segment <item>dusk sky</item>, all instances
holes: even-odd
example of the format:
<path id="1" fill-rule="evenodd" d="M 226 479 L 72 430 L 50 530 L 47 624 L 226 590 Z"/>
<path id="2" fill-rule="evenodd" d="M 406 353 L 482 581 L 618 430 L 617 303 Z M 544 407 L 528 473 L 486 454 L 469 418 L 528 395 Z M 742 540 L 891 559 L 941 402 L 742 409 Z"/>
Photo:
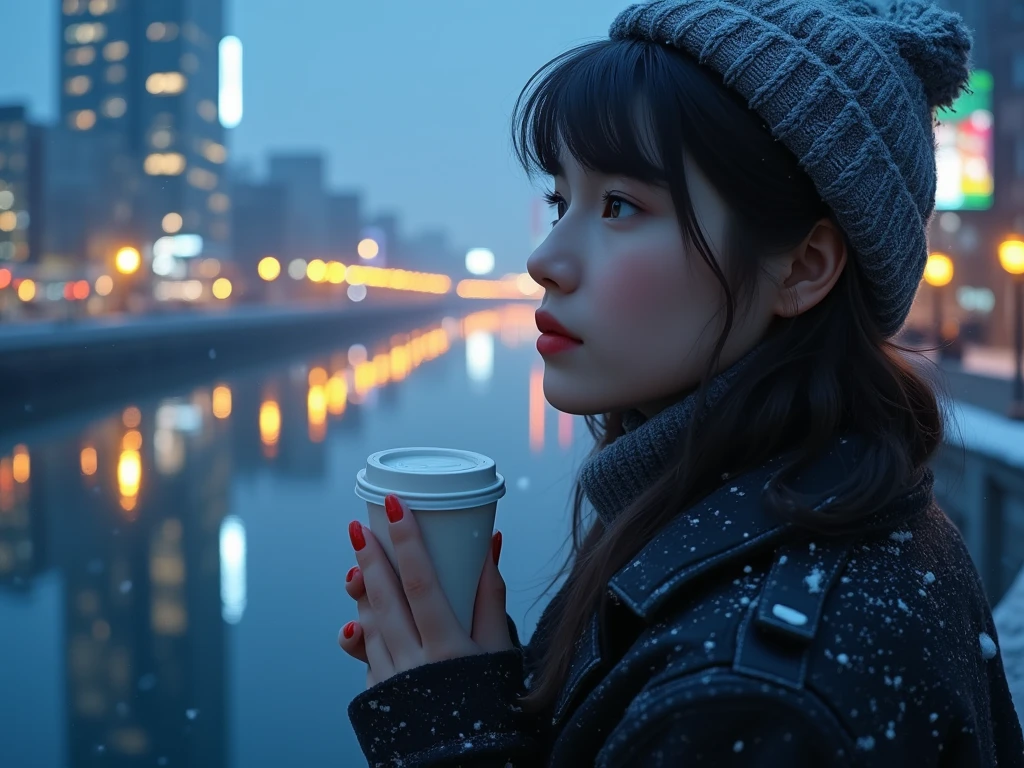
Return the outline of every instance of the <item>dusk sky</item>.
<path id="1" fill-rule="evenodd" d="M 243 39 L 245 62 L 244 122 L 228 138 L 233 161 L 252 159 L 261 172 L 266 152 L 279 149 L 324 150 L 329 158 L 329 177 L 334 187 L 362 189 L 370 212 L 395 210 L 401 214 L 406 235 L 431 226 L 444 226 L 458 246 L 491 246 L 498 258 L 499 271 L 521 270 L 529 253 L 530 201 L 535 192 L 510 156 L 509 115 L 520 89 L 539 66 L 570 46 L 604 36 L 615 15 L 629 0 L 516 0 L 512 2 L 469 0 L 228 0 L 227 31 Z M 0 104 L 27 101 L 35 119 L 54 120 L 57 106 L 57 35 L 60 0 L 0 1 L 2 40 L 0 47 Z"/>

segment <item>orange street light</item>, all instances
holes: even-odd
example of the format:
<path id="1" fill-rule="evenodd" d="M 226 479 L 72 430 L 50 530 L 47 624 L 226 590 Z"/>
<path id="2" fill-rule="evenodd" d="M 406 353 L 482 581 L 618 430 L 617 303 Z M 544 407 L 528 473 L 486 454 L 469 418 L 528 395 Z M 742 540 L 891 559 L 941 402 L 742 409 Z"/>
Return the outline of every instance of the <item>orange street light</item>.
<path id="1" fill-rule="evenodd" d="M 115 266 L 118 272 L 124 275 L 130 275 L 136 273 L 139 269 L 141 265 L 141 257 L 140 253 L 136 248 L 130 247 L 124 247 L 119 250 L 115 257 Z"/>
<path id="2" fill-rule="evenodd" d="M 1014 376 L 1011 402 L 1008 416 L 1013 419 L 1024 420 L 1024 240 L 1015 237 L 1006 240 L 1000 244 L 998 254 L 1001 266 L 1011 277 L 1013 283 L 1014 321 Z"/>
<path id="3" fill-rule="evenodd" d="M 924 281 L 935 289 L 933 293 L 933 314 L 934 333 L 940 358 L 942 357 L 944 352 L 943 309 L 944 293 L 943 288 L 952 281 L 954 273 L 954 265 L 952 259 L 944 253 L 937 252 L 929 254 L 924 271 Z"/>
<path id="4" fill-rule="evenodd" d="M 277 279 L 281 273 L 281 264 L 274 256 L 267 256 L 260 260 L 257 270 L 260 277 L 267 282 L 271 282 Z"/>

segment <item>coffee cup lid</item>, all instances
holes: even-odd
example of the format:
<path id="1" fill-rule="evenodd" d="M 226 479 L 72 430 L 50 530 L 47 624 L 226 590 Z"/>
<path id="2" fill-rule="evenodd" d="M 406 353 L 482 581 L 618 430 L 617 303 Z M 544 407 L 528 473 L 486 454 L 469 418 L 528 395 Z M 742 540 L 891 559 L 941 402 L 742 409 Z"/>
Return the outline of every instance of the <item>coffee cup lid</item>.
<path id="1" fill-rule="evenodd" d="M 505 480 L 496 470 L 495 461 L 484 455 L 464 450 L 432 447 L 415 447 L 384 450 L 367 457 L 366 467 L 357 473 L 355 494 L 365 501 L 383 505 L 385 495 L 396 494 L 416 510 L 442 510 L 465 509 L 493 502 L 505 496 Z"/>

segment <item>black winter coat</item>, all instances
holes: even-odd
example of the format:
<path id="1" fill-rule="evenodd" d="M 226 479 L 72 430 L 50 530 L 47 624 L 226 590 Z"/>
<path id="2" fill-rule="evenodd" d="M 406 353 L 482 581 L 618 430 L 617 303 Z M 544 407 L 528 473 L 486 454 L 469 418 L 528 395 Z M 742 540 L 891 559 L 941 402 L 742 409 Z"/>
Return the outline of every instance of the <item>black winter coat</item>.
<path id="1" fill-rule="evenodd" d="M 609 582 L 610 603 L 603 623 L 596 612 L 576 647 L 569 678 L 553 711 L 542 717 L 525 715 L 515 699 L 528 686 L 550 627 L 557 622 L 564 590 L 551 599 L 528 646 L 521 647 L 510 619 L 516 650 L 433 663 L 398 675 L 358 695 L 348 712 L 370 766 L 460 766 L 479 768 L 726 766 L 818 768 L 822 766 L 1024 768 L 1021 726 L 1011 701 L 990 611 L 979 578 L 958 531 L 933 501 L 931 471 L 922 468 L 916 487 L 878 512 L 885 526 L 869 534 L 837 539 L 815 536 L 767 513 L 760 501 L 762 488 L 781 463 L 775 461 L 731 480 L 674 519 Z M 856 456 L 844 440 L 795 481 L 799 490 L 833 489 Z"/>

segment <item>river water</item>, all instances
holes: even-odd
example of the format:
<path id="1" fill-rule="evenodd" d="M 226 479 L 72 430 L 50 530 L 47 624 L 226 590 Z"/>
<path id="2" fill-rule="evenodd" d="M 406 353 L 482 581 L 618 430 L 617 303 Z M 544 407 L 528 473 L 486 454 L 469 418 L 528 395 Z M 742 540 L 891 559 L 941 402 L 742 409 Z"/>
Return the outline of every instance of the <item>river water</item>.
<path id="1" fill-rule="evenodd" d="M 501 567 L 509 588 L 508 610 L 527 638 L 551 592 L 543 594 L 566 551 L 572 478 L 591 441 L 581 420 L 556 412 L 544 402 L 532 307 L 520 305 L 441 319 L 383 338 L 348 339 L 323 353 L 205 381 L 169 396 L 141 394 L 104 413 L 73 414 L 23 435 L 0 456 L 0 765 L 12 768 L 76 766 L 357 766 L 363 763 L 347 718 L 346 705 L 365 685 L 365 668 L 336 647 L 337 631 L 356 611 L 343 589 L 344 574 L 355 561 L 345 530 L 352 519 L 367 521 L 365 507 L 353 494 L 354 476 L 370 452 L 402 445 L 442 445 L 479 451 L 493 457 L 509 488 L 498 508 L 497 525 L 505 537 Z"/>

